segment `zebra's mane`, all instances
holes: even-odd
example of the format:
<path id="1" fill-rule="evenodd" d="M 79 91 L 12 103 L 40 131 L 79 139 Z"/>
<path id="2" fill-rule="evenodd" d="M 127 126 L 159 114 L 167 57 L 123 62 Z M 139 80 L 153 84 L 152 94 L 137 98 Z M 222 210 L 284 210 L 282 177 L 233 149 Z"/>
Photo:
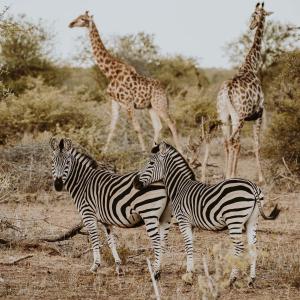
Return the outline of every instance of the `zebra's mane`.
<path id="1" fill-rule="evenodd" d="M 182 155 L 176 148 L 171 145 L 167 143 L 165 143 L 169 149 L 170 149 L 177 154 L 177 155 L 181 157 L 184 162 L 186 166 L 189 170 L 191 174 L 191 180 L 196 180 L 196 177 L 194 172 L 191 168 L 186 160 Z M 151 153 L 155 153 L 159 152 L 159 145 L 156 145 L 156 146 L 152 148 Z"/>
<path id="2" fill-rule="evenodd" d="M 80 157 L 83 157 L 87 162 L 88 160 L 88 166 L 94 169 L 97 169 L 98 168 L 98 164 L 96 160 L 89 155 L 78 150 L 74 148 L 73 147 L 73 151 L 75 158 L 76 156 Z"/>

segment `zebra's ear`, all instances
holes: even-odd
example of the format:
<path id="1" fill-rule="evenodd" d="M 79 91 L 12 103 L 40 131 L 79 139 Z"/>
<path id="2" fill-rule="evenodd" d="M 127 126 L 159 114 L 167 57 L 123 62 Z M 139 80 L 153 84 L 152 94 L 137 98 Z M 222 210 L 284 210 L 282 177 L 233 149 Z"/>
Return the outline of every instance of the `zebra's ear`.
<path id="1" fill-rule="evenodd" d="M 64 148 L 64 139 L 61 139 L 58 146 L 59 146 L 60 151 L 62 151 Z"/>
<path id="2" fill-rule="evenodd" d="M 49 141 L 50 146 L 53 151 L 57 149 L 58 147 L 58 142 L 56 138 L 52 137 L 51 137 Z"/>
<path id="3" fill-rule="evenodd" d="M 164 155 L 167 149 L 167 144 L 165 142 L 161 142 L 163 143 L 160 143 L 159 148 L 160 154 Z"/>
<path id="4" fill-rule="evenodd" d="M 72 142 L 71 139 L 65 138 L 64 141 L 64 147 L 66 151 L 69 151 L 70 150 L 72 146 Z"/>
<path id="5" fill-rule="evenodd" d="M 159 144 L 155 143 L 154 142 L 155 146 L 151 149 L 151 153 L 154 154 L 158 152 L 159 150 Z"/>

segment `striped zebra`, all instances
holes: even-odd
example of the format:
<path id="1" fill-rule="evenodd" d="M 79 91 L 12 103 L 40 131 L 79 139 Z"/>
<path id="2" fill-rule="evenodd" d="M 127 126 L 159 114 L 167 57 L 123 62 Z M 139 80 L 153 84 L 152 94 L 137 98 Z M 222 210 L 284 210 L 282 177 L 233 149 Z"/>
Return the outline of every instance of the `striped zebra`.
<path id="1" fill-rule="evenodd" d="M 173 147 L 163 142 L 152 149 L 153 154 L 145 168 L 137 175 L 134 181 L 134 186 L 139 189 L 142 190 L 154 182 L 162 180 L 166 186 L 167 194 L 171 201 L 174 213 L 178 221 L 180 230 L 183 235 L 187 257 L 187 273 L 184 277 L 191 281 L 194 268 L 193 257 L 193 244 L 192 227 L 200 227 L 204 229 L 216 231 L 221 230 L 227 227 L 234 247 L 233 255 L 237 257 L 241 255 L 244 249 L 242 238 L 242 232 L 244 227 L 246 227 L 250 258 L 250 277 L 249 286 L 253 285 L 255 279 L 256 257 L 256 231 L 259 212 L 265 220 L 273 220 L 278 216 L 279 210 L 276 206 L 268 218 L 264 213 L 262 207 L 263 193 L 255 184 L 247 180 L 234 178 L 222 181 L 214 185 L 206 185 L 200 182 L 196 181 L 194 173 L 180 153 Z M 234 266 L 230 275 L 230 286 L 232 286 L 238 275 L 238 268 Z"/>
<path id="2" fill-rule="evenodd" d="M 138 190 L 133 187 L 133 180 L 139 172 L 133 172 L 126 175 L 119 175 L 107 169 L 97 167 L 97 162 L 87 155 L 80 152 L 73 147 L 70 139 L 62 139 L 58 142 L 54 137 L 50 141 L 50 145 L 53 151 L 52 164 L 52 169 L 55 191 L 61 191 L 65 187 L 73 199 L 87 229 L 92 243 L 94 260 L 91 271 L 95 273 L 100 264 L 99 238 L 98 235 L 97 222 L 99 222 L 105 234 L 115 262 L 117 275 L 121 272 L 121 260 L 116 249 L 116 245 L 112 231 L 112 225 L 124 228 L 132 228 L 145 224 L 147 233 L 152 242 L 155 258 L 154 267 L 155 277 L 158 278 L 160 274 L 161 251 L 165 246 L 172 215 L 170 202 L 167 197 L 163 183 L 158 183 L 151 185 L 143 191 Z"/>

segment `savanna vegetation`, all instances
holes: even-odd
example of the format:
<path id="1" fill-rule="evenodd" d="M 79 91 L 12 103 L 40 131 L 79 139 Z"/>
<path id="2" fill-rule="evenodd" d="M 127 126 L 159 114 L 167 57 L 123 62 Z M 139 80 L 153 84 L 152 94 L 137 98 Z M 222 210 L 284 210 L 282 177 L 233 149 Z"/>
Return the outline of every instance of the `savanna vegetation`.
<path id="1" fill-rule="evenodd" d="M 52 36 L 44 23 L 32 24 L 26 16 L 14 16 L 4 9 L 0 15 L 0 254 L 0 297 L 13 299 L 50 297 L 57 298 L 62 293 L 62 298 L 105 297 L 119 298 L 118 291 L 123 290 L 124 294 L 139 299 L 150 297 L 153 293 L 144 257 L 152 254 L 144 230 L 118 231 L 120 252 L 129 267 L 125 278 L 117 279 L 112 272 L 112 263 L 107 245 L 103 245 L 104 267 L 100 274 L 93 276 L 86 272 L 90 259 L 87 238 L 82 234 L 70 240 L 56 243 L 36 242 L 39 237 L 65 231 L 81 219 L 65 194 L 57 194 L 52 191 L 49 140 L 50 136 L 69 137 L 78 146 L 101 162 L 114 166 L 118 172 L 124 173 L 142 167 L 147 156 L 141 153 L 135 132 L 123 111 L 109 153 L 101 152 L 107 137 L 110 118 L 110 105 L 105 94 L 106 80 L 94 63 L 88 40 L 81 40 L 81 49 L 73 59 L 83 63 L 81 67 L 58 60 L 53 55 L 54 44 Z M 268 22 L 266 32 L 261 75 L 265 97 L 266 111 L 262 135 L 263 170 L 266 175 L 265 192 L 274 201 L 279 199 L 284 215 L 275 225 L 263 224 L 259 233 L 263 246 L 258 271 L 261 280 L 256 291 L 246 289 L 242 282 L 235 292 L 229 291 L 224 287 L 226 257 L 223 244 L 227 238 L 226 234 L 196 233 L 196 249 L 206 255 L 208 267 L 222 299 L 238 299 L 248 296 L 252 299 L 271 299 L 296 298 L 300 289 L 299 224 L 299 196 L 298 192 L 300 169 L 300 66 L 299 31 L 291 24 Z M 200 123 L 203 117 L 216 121 L 216 97 L 221 83 L 232 76 L 248 49 L 252 39 L 251 33 L 246 33 L 225 47 L 233 65 L 232 69 L 203 69 L 195 59 L 182 56 L 166 56 L 161 53 L 153 35 L 141 32 L 136 35 L 119 36 L 107 42 L 112 53 L 135 67 L 138 72 L 158 79 L 164 84 L 170 99 L 170 109 L 179 129 L 182 144 L 186 146 L 190 137 L 196 139 L 201 136 Z M 216 298 L 215 290 L 208 288 L 210 277 L 199 278 L 197 287 L 185 286 L 180 280 L 184 257 L 183 244 L 177 227 L 171 230 L 170 245 L 172 252 L 167 254 L 166 266 L 160 288 L 165 299 L 196 299 L 200 297 Z M 255 180 L 254 158 L 252 151 L 250 123 L 243 128 L 242 156 L 240 176 Z M 213 140 L 212 154 L 210 158 L 208 182 L 214 182 L 223 178 L 223 151 L 220 131 Z M 139 111 L 138 115 L 150 151 L 153 133 L 149 116 L 146 111 Z M 33 252 L 34 258 L 15 265 L 3 263 L 11 256 L 21 256 Z M 202 258 L 197 257 L 198 272 L 204 274 Z M 162 137 L 172 143 L 171 135 L 165 127 Z M 14 243 L 29 238 L 32 243 Z M 137 292 L 137 281 L 141 292 Z M 174 261 L 179 262 L 176 266 L 172 265 Z"/>

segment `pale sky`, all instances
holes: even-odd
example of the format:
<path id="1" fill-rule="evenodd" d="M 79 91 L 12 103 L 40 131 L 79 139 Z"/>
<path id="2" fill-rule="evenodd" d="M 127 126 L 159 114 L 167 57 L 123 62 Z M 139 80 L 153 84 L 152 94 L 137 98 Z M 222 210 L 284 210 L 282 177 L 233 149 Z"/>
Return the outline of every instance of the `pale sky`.
<path id="1" fill-rule="evenodd" d="M 36 21 L 40 18 L 44 20 L 56 34 L 55 46 L 56 56 L 66 60 L 74 56 L 75 50 L 79 45 L 76 37 L 83 36 L 88 38 L 86 30 L 80 28 L 68 29 L 69 22 L 87 9 L 94 15 L 94 19 L 103 39 L 106 40 L 115 35 L 135 34 L 141 31 L 155 35 L 155 41 L 160 48 L 162 54 L 178 54 L 196 58 L 201 67 L 229 67 L 230 65 L 223 48 L 226 43 L 234 39 L 247 30 L 250 16 L 257 1 L 251 0 L 105 0 L 0 0 L 0 6 L 9 5 L 11 14 L 25 13 L 31 21 Z M 264 9 L 275 12 L 270 18 L 278 21 L 293 23 L 300 27 L 300 0 L 266 0 Z"/>

